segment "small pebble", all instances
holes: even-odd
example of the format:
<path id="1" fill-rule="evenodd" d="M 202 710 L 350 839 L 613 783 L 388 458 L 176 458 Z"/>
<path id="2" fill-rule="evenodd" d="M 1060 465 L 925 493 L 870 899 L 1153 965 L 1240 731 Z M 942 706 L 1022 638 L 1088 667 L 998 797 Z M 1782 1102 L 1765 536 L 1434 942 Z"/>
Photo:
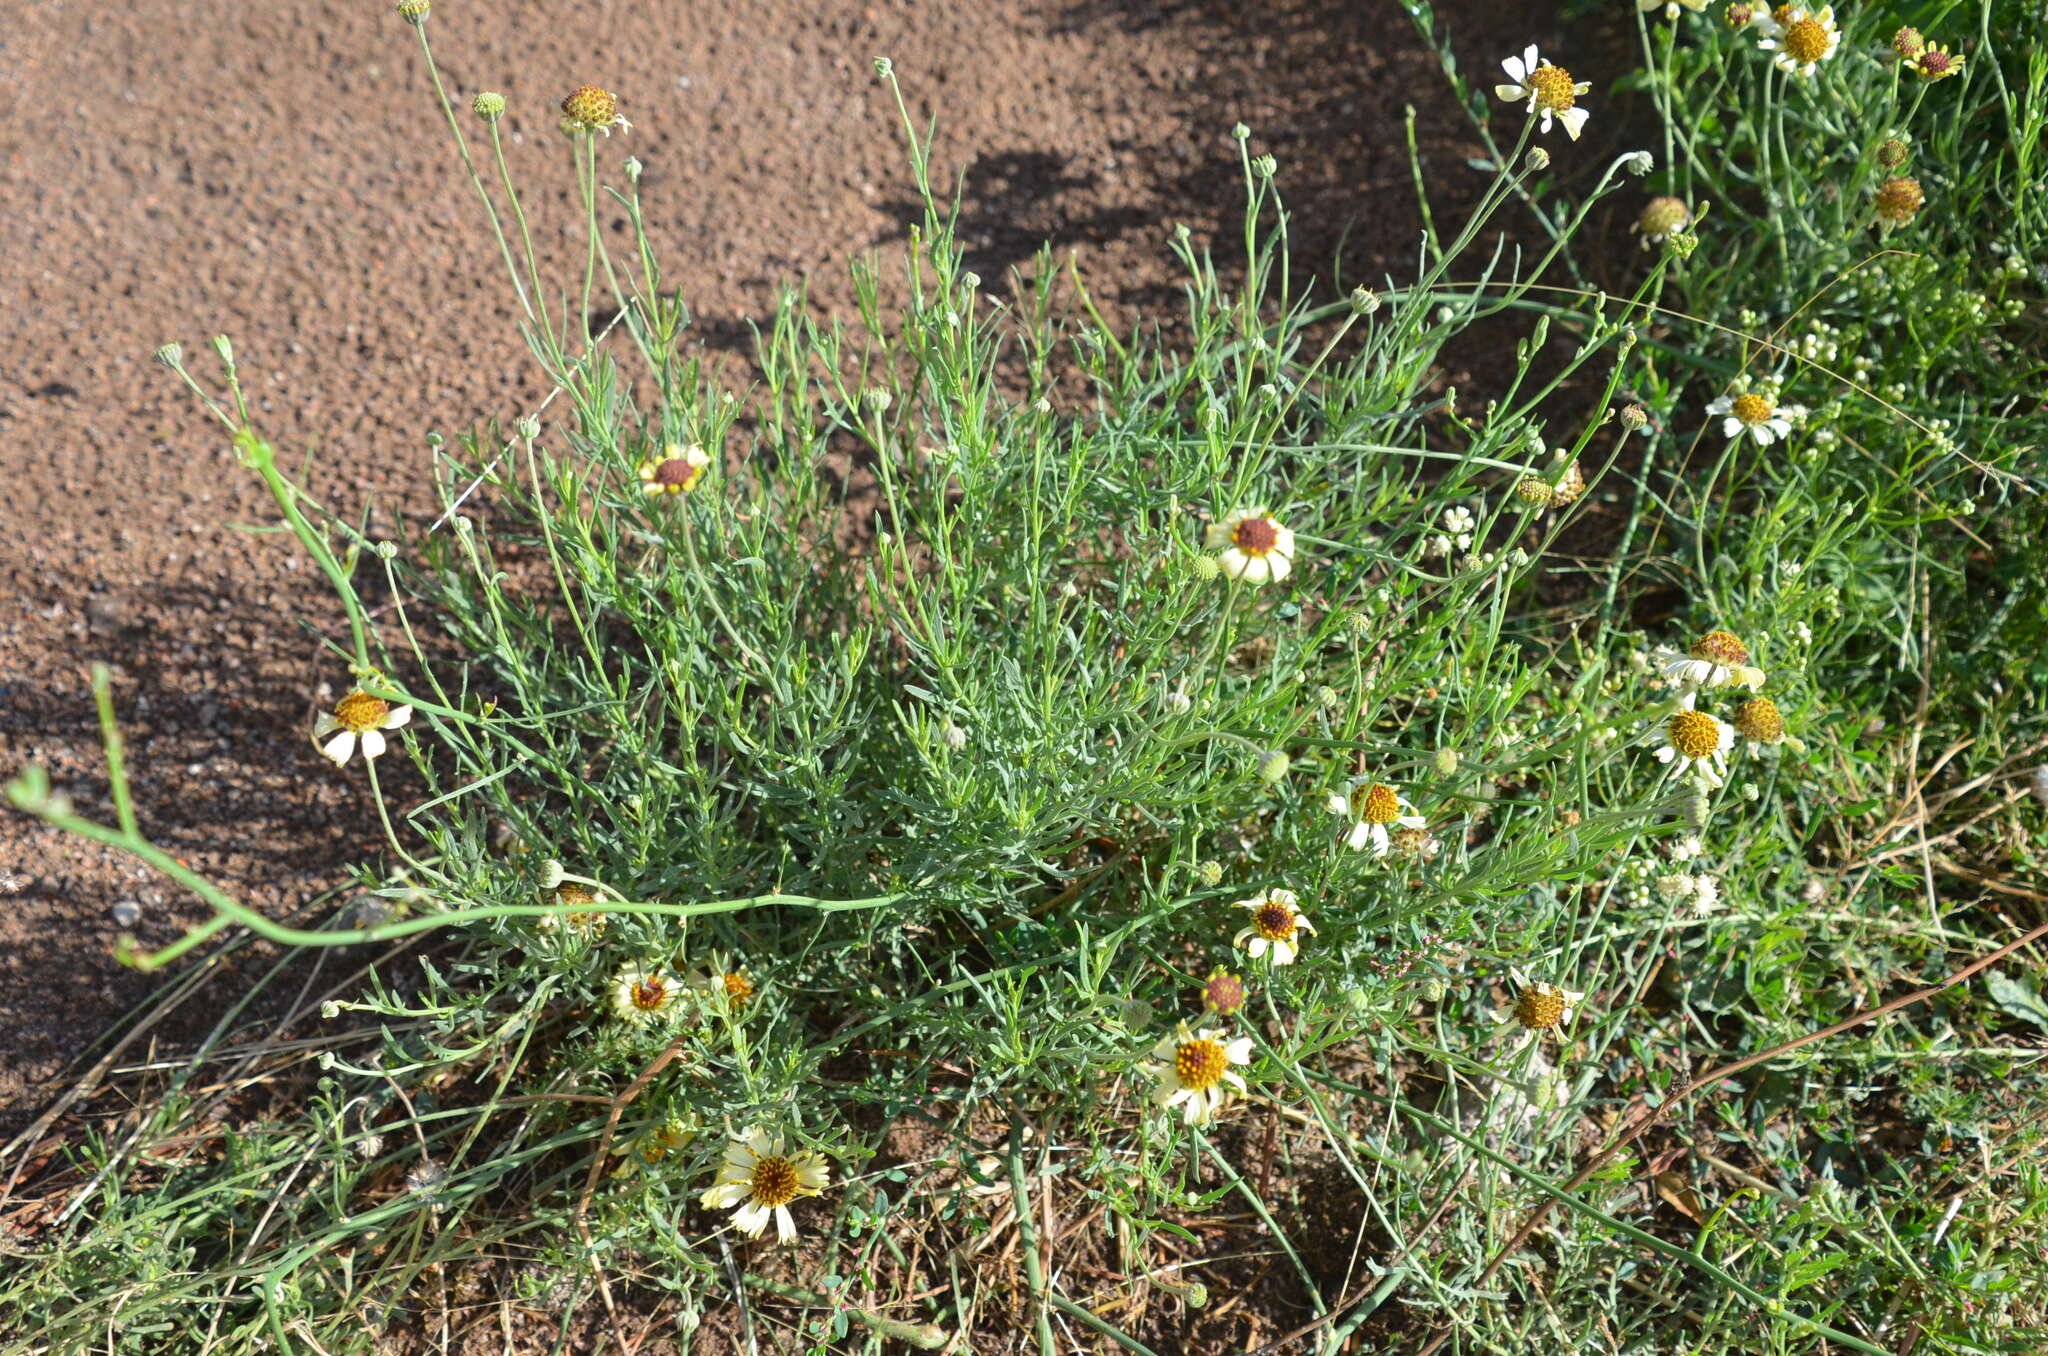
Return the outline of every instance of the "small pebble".
<path id="1" fill-rule="evenodd" d="M 116 926 L 126 929 L 135 926 L 142 916 L 141 906 L 134 900 L 125 899 L 117 902 L 110 908 L 110 915 Z"/>

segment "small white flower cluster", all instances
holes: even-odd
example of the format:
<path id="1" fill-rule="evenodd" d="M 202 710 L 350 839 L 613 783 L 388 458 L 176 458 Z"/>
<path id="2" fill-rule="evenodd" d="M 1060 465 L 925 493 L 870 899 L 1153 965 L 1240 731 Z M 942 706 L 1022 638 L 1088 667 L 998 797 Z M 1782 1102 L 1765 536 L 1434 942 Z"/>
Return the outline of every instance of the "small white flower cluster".
<path id="1" fill-rule="evenodd" d="M 1723 908 L 1717 879 L 1711 875 L 1674 872 L 1657 877 L 1653 885 L 1657 895 L 1665 904 L 1674 908 L 1685 908 L 1697 915 L 1705 915 Z"/>

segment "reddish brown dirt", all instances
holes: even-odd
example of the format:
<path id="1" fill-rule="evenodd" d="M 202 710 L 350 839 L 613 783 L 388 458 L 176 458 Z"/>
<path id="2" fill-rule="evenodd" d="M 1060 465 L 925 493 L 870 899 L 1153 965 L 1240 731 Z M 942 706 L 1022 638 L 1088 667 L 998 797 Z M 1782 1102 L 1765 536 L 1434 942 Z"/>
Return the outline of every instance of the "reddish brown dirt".
<path id="1" fill-rule="evenodd" d="M 208 336 L 231 334 L 260 421 L 328 504 L 381 521 L 433 510 L 423 434 L 524 414 L 542 390 L 516 333 L 495 252 L 428 91 L 414 36 L 383 3 L 306 0 L 228 7 L 192 0 L 114 7 L 22 0 L 0 38 L 0 176 L 12 230 L 0 266 L 11 339 L 0 352 L 0 421 L 10 530 L 0 535 L 0 773 L 40 763 L 89 815 L 109 813 L 85 669 L 111 663 L 145 831 L 247 901 L 275 913 L 336 884 L 376 841 L 364 783 L 321 762 L 306 737 L 323 686 L 345 678 L 314 643 L 338 618 L 292 546 L 235 527 L 269 520 L 259 489 L 151 350 L 177 339 L 196 372 L 213 371 Z M 913 202 L 895 112 L 869 70 L 873 55 L 892 56 L 919 118 L 937 117 L 935 175 L 962 185 L 970 264 L 992 282 L 1046 240 L 1074 258 L 1117 324 L 1170 315 L 1180 280 L 1164 241 L 1176 221 L 1228 261 L 1243 196 L 1229 127 L 1241 119 L 1280 161 L 1300 261 L 1325 266 L 1343 249 L 1345 283 L 1411 272 L 1417 230 L 1401 111 L 1416 106 L 1427 163 L 1450 203 L 1469 189 L 1470 136 L 1435 64 L 1396 5 L 1340 0 L 991 0 L 969 7 L 890 0 L 769 0 L 723 5 L 440 2 L 427 29 L 459 105 L 481 87 L 505 92 L 514 166 L 551 256 L 576 245 L 569 163 L 550 114 L 561 93 L 587 80 L 619 91 L 635 130 L 602 144 L 607 161 L 644 160 L 643 195 L 668 272 L 697 310 L 701 343 L 734 352 L 782 285 L 801 282 L 822 314 L 851 317 L 848 259 L 900 242 Z M 0 924 L 0 1135 L 17 1130 L 59 1086 L 66 1066 L 152 985 L 110 961 L 116 905 L 138 906 L 144 943 L 162 944 L 205 910 L 135 864 L 0 810 Z M 1470 69 L 1530 40 L 1571 51 L 1575 35 L 1516 15 L 1509 36 L 1464 0 L 1446 13 Z"/>

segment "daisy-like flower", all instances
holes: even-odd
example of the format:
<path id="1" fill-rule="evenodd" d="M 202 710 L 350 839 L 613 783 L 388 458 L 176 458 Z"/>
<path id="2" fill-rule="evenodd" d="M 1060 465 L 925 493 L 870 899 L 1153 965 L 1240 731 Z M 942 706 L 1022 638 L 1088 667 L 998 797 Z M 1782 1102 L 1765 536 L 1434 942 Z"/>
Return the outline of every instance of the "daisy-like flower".
<path id="1" fill-rule="evenodd" d="M 694 444 L 686 445 L 668 443 L 659 457 L 651 457 L 638 464 L 637 471 L 645 494 L 652 496 L 686 493 L 694 489 L 703 477 L 711 460 L 702 448 Z"/>
<path id="2" fill-rule="evenodd" d="M 394 705 L 383 699 L 355 689 L 340 700 L 332 713 L 322 712 L 317 719 L 314 734 L 323 755 L 339 766 L 345 766 L 359 742 L 365 760 L 383 756 L 388 745 L 382 731 L 400 729 L 410 721 L 414 709 L 409 705 Z"/>
<path id="3" fill-rule="evenodd" d="M 537 920 L 536 929 L 544 933 L 553 933 L 564 927 L 581 936 L 595 938 L 602 935 L 608 924 L 609 914 L 591 907 L 598 901 L 595 893 L 585 886 L 574 882 L 565 882 L 543 896 L 543 903 L 569 907 L 569 912 L 544 916 Z"/>
<path id="4" fill-rule="evenodd" d="M 1766 35 L 1759 43 L 1760 50 L 1777 52 L 1772 62 L 1781 70 L 1809 79 L 1814 75 L 1820 63 L 1831 57 L 1839 47 L 1841 38 L 1830 6 L 1824 6 L 1814 12 L 1795 6 L 1772 18 L 1777 31 Z"/>
<path id="5" fill-rule="evenodd" d="M 1232 579 L 1258 584 L 1284 580 L 1291 571 L 1295 545 L 1295 535 L 1262 507 L 1233 511 L 1222 520 L 1209 525 L 1205 534 L 1205 548 L 1213 553 L 1222 572 Z"/>
<path id="6" fill-rule="evenodd" d="M 693 970 L 687 980 L 688 987 L 719 1011 L 735 1014 L 745 1008 L 755 996 L 756 987 L 752 974 L 743 967 L 732 966 L 726 956 L 714 953 L 709 969 Z"/>
<path id="7" fill-rule="evenodd" d="M 627 963 L 615 973 L 612 983 L 612 1003 L 614 1014 L 622 1020 L 641 1025 L 654 1022 L 672 1011 L 682 991 L 675 978 L 660 967 L 644 967 L 637 963 Z"/>
<path id="8" fill-rule="evenodd" d="M 1251 924 L 1236 934 L 1232 944 L 1243 947 L 1254 960 L 1270 954 L 1274 965 L 1293 964 L 1299 950 L 1301 932 L 1313 933 L 1317 930 L 1297 907 L 1297 896 L 1293 891 L 1280 888 L 1270 888 L 1254 898 L 1237 901 L 1236 906 L 1251 911 Z"/>
<path id="9" fill-rule="evenodd" d="M 1569 990 L 1547 982 L 1533 981 L 1517 967 L 1511 967 L 1511 978 L 1516 990 L 1513 1004 L 1496 1014 L 1503 1025 L 1512 1024 L 1517 1030 L 1515 1049 L 1520 1050 L 1539 1040 L 1545 1032 L 1559 1031 L 1569 1023 L 1586 996 L 1584 992 Z"/>
<path id="10" fill-rule="evenodd" d="M 1911 68 L 1921 79 L 1931 82 L 1961 73 L 1966 57 L 1952 52 L 1944 44 L 1927 44 L 1910 62 Z"/>
<path id="11" fill-rule="evenodd" d="M 1232 1016 L 1243 1007 L 1248 997 L 1248 989 L 1242 977 L 1228 971 L 1223 966 L 1217 966 L 1203 983 L 1201 990 L 1202 1004 L 1205 1010 L 1224 1017 Z"/>
<path id="12" fill-rule="evenodd" d="M 585 85 L 577 88 L 561 101 L 560 130 L 570 136 L 588 135 L 600 132 L 608 136 L 613 126 L 625 132 L 632 126 L 619 112 L 617 96 L 597 86 Z"/>
<path id="13" fill-rule="evenodd" d="M 1724 437 L 1735 439 L 1746 433 L 1760 445 L 1767 446 L 1791 433 L 1792 423 L 1779 411 L 1773 396 L 1752 390 L 1718 397 L 1705 408 L 1708 416 L 1721 416 Z"/>
<path id="14" fill-rule="evenodd" d="M 1682 706 L 1654 726 L 1644 741 L 1655 746 L 1655 757 L 1675 769 L 1696 768 L 1702 780 L 1711 788 L 1724 785 L 1728 754 L 1733 746 L 1735 728 L 1716 717 L 1689 706 Z"/>
<path id="15" fill-rule="evenodd" d="M 700 1198 L 705 1209 L 734 1209 L 734 1224 L 749 1237 L 761 1237 L 772 1215 L 777 1227 L 779 1242 L 793 1243 L 798 1233 L 787 1205 L 796 1198 L 820 1194 L 829 1184 L 829 1168 L 820 1154 L 808 1151 L 789 1153 L 782 1138 L 750 1126 L 729 1142 L 715 1182 Z"/>
<path id="16" fill-rule="evenodd" d="M 1682 199 L 1668 196 L 1653 197 L 1645 206 L 1630 229 L 1641 236 L 1640 246 L 1646 248 L 1662 242 L 1685 229 L 1691 222 L 1691 211 Z"/>
<path id="17" fill-rule="evenodd" d="M 1680 16 L 1682 2 L 1683 8 L 1696 13 L 1704 12 L 1710 0 L 1638 0 L 1639 8 L 1643 13 L 1649 13 L 1657 10 L 1661 7 L 1664 17 L 1668 20 L 1675 20 Z"/>
<path id="18" fill-rule="evenodd" d="M 1713 630 L 1702 635 L 1682 654 L 1668 647 L 1660 647 L 1654 658 L 1664 677 L 1692 689 L 1738 685 L 1757 690 L 1767 681 L 1764 671 L 1749 664 L 1750 655 L 1743 643 L 1731 633 L 1723 630 Z"/>
<path id="19" fill-rule="evenodd" d="M 1362 776 L 1349 779 L 1344 793 L 1332 793 L 1325 803 L 1331 813 L 1354 820 L 1345 842 L 1353 850 L 1371 849 L 1375 856 L 1384 856 L 1389 851 L 1392 828 L 1423 829 L 1427 823 L 1393 786 Z"/>
<path id="20" fill-rule="evenodd" d="M 1231 1066 L 1249 1064 L 1253 1042 L 1249 1036 L 1227 1041 L 1222 1031 L 1211 1029 L 1192 1031 L 1184 1022 L 1152 1049 L 1152 1061 L 1144 1069 L 1157 1083 L 1152 1099 L 1160 1107 L 1180 1106 L 1187 1125 L 1202 1126 L 1210 1123 L 1228 1100 L 1231 1088 L 1241 1094 L 1249 1091 L 1243 1079 Z"/>
<path id="21" fill-rule="evenodd" d="M 1578 139 L 1588 117 L 1587 110 L 1575 106 L 1576 98 L 1590 91 L 1590 82 L 1575 82 L 1567 70 L 1539 59 L 1536 45 L 1530 44 L 1520 56 L 1511 56 L 1503 60 L 1502 67 L 1514 83 L 1496 85 L 1495 94 L 1503 100 L 1512 103 L 1527 101 L 1527 111 L 1540 119 L 1539 130 L 1548 133 L 1554 119 L 1562 124 L 1571 140 Z"/>

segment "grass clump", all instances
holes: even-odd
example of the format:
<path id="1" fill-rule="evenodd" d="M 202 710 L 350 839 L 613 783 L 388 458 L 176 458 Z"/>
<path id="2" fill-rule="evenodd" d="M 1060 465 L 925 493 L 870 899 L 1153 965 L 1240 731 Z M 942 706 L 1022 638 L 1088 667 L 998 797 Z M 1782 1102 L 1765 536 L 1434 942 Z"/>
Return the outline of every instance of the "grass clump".
<path id="1" fill-rule="evenodd" d="M 331 921 L 291 929 L 253 914 L 145 842 L 122 780 L 111 697 L 101 685 L 118 821 L 99 825 L 25 773 L 9 795 L 59 826 L 132 849 L 215 904 L 163 964 L 239 927 L 315 947 L 398 943 L 290 1018 L 309 1034 L 234 1055 L 272 1097 L 224 1119 L 192 1089 L 230 1059 L 218 1041 L 159 1086 L 119 1138 L 72 1145 L 75 1173 L 27 1263 L 0 1288 L 62 1350 L 368 1350 L 381 1332 L 519 1311 L 565 1346 L 649 1309 L 673 1335 L 816 1349 L 2025 1350 L 2043 1334 L 2038 227 L 2030 195 L 2044 66 L 1998 45 L 1992 5 L 1955 79 L 1873 56 L 1881 15 L 1784 16 L 1731 29 L 1726 15 L 1645 14 L 1645 89 L 1665 146 L 1552 181 L 1601 98 L 1530 50 L 1498 89 L 1517 137 L 1454 232 L 1430 228 L 1413 277 L 1330 301 L 1297 293 L 1277 183 L 1239 137 L 1247 209 L 1240 271 L 1178 237 L 1186 312 L 1113 334 L 1055 272 L 994 290 L 964 264 L 922 142 L 909 137 L 925 217 L 898 269 L 863 274 L 861 327 L 812 320 L 794 297 L 759 337 L 753 372 L 693 358 L 637 202 L 604 182 L 599 134 L 621 129 L 616 97 L 579 88 L 563 106 L 590 224 L 582 277 L 551 293 L 511 177 L 464 162 L 556 408 L 442 447 L 443 513 L 370 542 L 279 470 L 243 404 L 231 348 L 220 388 L 167 356 L 232 433 L 343 603 L 351 694 L 323 723 L 388 838 Z M 1518 359 L 1497 390 L 1457 393 L 1437 381 L 1447 342 L 1492 333 Z M 1617 220 L 1655 247 L 1621 270 L 1583 244 Z M 1879 217 L 1902 144 L 1924 195 L 1907 221 Z M 600 202 L 627 215 L 634 248 L 615 259 L 593 227 Z M 1534 259 L 1480 243 L 1526 208 Z"/>

